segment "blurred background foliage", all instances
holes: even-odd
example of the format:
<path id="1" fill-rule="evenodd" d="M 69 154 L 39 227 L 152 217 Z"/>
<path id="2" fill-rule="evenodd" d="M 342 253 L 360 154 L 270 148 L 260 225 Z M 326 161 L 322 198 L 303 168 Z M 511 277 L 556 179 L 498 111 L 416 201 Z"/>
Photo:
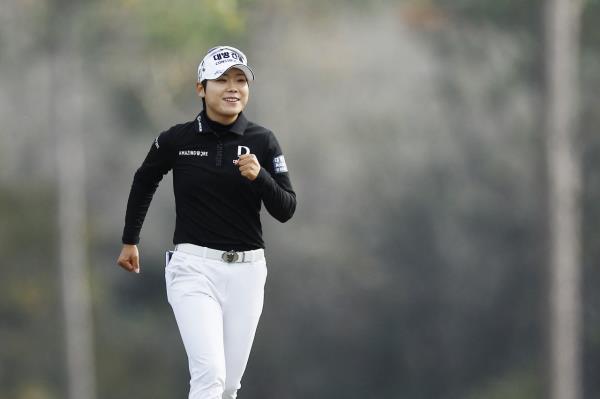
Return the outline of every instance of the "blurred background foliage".
<path id="1" fill-rule="evenodd" d="M 81 95 L 81 134 L 85 141 L 87 218 L 86 233 L 93 302 L 98 398 L 186 398 L 188 377 L 186 357 L 164 292 L 163 251 L 170 246 L 174 220 L 170 176 L 160 186 L 141 234 L 142 275 L 133 277 L 115 267 L 129 186 L 155 135 L 173 124 L 192 119 L 201 107 L 193 89 L 197 64 L 207 49 L 222 42 L 244 49 L 257 74 L 247 112 L 250 118 L 275 130 L 283 146 L 299 200 L 297 216 L 284 226 L 263 218 L 270 267 L 265 306 L 240 398 L 407 398 L 525 399 L 546 397 L 546 196 L 541 109 L 543 94 L 542 1 L 456 0 L 373 1 L 209 0 L 140 1 L 7 0 L 0 9 L 0 246 L 3 260 L 0 287 L 0 399 L 57 399 L 66 397 L 63 335 L 57 253 L 55 138 L 47 127 L 57 100 L 52 71 L 57 59 L 76 62 L 81 72 L 62 84 Z M 584 173 L 583 214 L 584 294 L 584 397 L 600 397 L 600 297 L 598 293 L 600 246 L 600 137 L 597 133 L 600 73 L 600 1 L 585 2 L 582 33 L 580 146 Z"/>

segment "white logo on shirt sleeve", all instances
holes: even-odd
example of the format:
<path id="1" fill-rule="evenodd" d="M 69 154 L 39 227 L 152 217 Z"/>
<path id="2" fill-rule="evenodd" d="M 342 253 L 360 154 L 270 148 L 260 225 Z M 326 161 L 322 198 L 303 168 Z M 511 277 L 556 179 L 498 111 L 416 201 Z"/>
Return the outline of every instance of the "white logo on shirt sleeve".
<path id="1" fill-rule="evenodd" d="M 157 150 L 158 149 L 159 149 L 160 146 L 158 141 L 158 137 L 156 137 L 154 143 L 154 144 Z"/>
<path id="2" fill-rule="evenodd" d="M 283 155 L 282 155 L 275 157 L 273 160 L 274 169 L 275 173 L 281 173 L 288 172 L 287 166 Z"/>

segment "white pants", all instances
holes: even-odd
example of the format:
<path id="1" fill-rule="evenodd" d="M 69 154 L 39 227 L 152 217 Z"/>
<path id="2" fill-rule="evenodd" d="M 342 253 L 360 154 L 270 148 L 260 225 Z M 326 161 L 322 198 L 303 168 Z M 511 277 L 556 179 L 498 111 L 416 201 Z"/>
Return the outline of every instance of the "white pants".
<path id="1" fill-rule="evenodd" d="M 211 259 L 176 250 L 165 269 L 165 275 L 168 300 L 173 310 L 188 358 L 190 375 L 190 386 L 189 399 L 235 399 L 247 363 L 263 304 L 264 288 L 267 272 L 266 263 L 264 257 L 251 262 L 227 263 L 221 260 Z"/>

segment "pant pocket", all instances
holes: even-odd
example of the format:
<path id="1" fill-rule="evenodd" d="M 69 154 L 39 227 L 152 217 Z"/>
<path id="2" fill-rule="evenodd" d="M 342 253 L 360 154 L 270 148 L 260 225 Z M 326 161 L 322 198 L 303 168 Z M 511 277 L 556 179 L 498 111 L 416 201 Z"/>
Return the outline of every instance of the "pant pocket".
<path id="1" fill-rule="evenodd" d="M 185 268 L 186 263 L 187 259 L 186 255 L 180 252 L 175 251 L 168 262 L 165 267 L 165 281 L 167 297 L 169 303 L 176 299 L 177 295 L 179 297 L 178 290 L 175 286 L 178 279 L 181 275 Z"/>
<path id="2" fill-rule="evenodd" d="M 167 269 L 165 269 L 165 282 L 167 299 L 169 303 L 172 303 L 173 295 L 172 285 L 175 276 L 175 272 L 171 270 Z"/>

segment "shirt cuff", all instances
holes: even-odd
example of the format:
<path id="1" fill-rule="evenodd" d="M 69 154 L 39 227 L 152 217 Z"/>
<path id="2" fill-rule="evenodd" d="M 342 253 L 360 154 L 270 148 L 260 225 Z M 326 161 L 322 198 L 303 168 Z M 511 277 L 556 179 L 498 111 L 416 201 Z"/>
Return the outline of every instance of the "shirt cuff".
<path id="1" fill-rule="evenodd" d="M 131 245 L 136 245 L 138 244 L 140 240 L 139 236 L 133 236 L 135 237 L 123 235 L 122 238 L 122 244 Z"/>
<path id="2" fill-rule="evenodd" d="M 263 167 L 262 166 L 256 178 L 252 183 L 253 186 L 260 190 L 261 190 L 268 184 L 271 177 L 268 171 Z"/>

